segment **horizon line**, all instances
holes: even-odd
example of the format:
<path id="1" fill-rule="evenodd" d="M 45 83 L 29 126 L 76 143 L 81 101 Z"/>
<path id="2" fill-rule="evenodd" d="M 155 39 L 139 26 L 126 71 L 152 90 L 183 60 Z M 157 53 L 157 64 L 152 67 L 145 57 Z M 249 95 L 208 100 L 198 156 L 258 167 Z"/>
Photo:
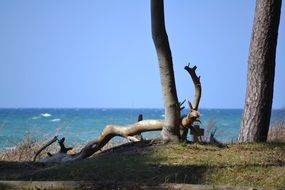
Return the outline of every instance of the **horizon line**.
<path id="1" fill-rule="evenodd" d="M 0 107 L 0 109 L 165 109 L 162 107 Z M 230 107 L 225 108 L 221 108 L 217 107 L 216 108 L 212 107 L 203 107 L 199 109 L 201 110 L 214 109 L 229 109 L 242 110 L 245 108 L 238 108 L 234 107 L 230 108 Z M 285 108 L 279 107 L 281 108 L 272 108 L 272 110 L 285 110 Z M 190 109 L 188 108 L 183 108 L 186 109 Z"/>

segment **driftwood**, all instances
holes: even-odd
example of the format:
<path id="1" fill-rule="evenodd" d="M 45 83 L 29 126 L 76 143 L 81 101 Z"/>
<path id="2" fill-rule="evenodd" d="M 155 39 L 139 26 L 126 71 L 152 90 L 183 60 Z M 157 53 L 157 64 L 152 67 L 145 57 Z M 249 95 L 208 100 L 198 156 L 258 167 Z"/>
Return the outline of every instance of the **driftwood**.
<path id="1" fill-rule="evenodd" d="M 201 136 L 199 128 L 193 126 L 193 123 L 196 121 L 201 122 L 197 119 L 200 117 L 200 114 L 198 110 L 200 100 L 202 91 L 202 89 L 200 81 L 200 76 L 198 77 L 196 73 L 196 71 L 197 67 L 195 65 L 192 69 L 190 66 L 190 64 L 187 64 L 189 65 L 184 67 L 184 68 L 189 74 L 190 75 L 194 85 L 195 89 L 195 97 L 194 95 L 193 105 L 189 100 L 188 103 L 190 110 L 188 114 L 182 117 L 181 122 L 181 133 L 182 139 L 186 140 L 189 129 L 192 131 L 193 137 L 193 141 L 196 142 L 200 142 L 201 140 Z"/>
<path id="2" fill-rule="evenodd" d="M 56 141 L 58 140 L 58 136 L 55 136 L 52 140 L 48 141 L 44 146 L 43 144 L 43 147 L 35 153 L 35 155 L 33 159 L 33 161 L 36 161 L 37 156 L 45 149 Z M 48 155 L 50 156 L 49 152 Z"/>
<path id="3" fill-rule="evenodd" d="M 216 145 L 217 147 L 222 148 L 226 147 L 228 146 L 224 144 L 215 138 L 214 136 L 216 132 L 216 128 L 212 133 L 211 131 L 210 138 L 209 142 Z"/>
<path id="4" fill-rule="evenodd" d="M 137 135 L 143 132 L 152 131 L 161 131 L 164 125 L 164 120 L 142 120 L 142 116 L 139 115 L 138 122 L 126 126 L 112 125 L 107 125 L 103 130 L 101 135 L 95 140 L 88 143 L 79 153 L 73 154 L 67 154 L 67 151 L 72 148 L 65 148 L 64 143 L 64 138 L 58 141 L 60 145 L 61 149 L 59 152 L 53 155 L 49 154 L 49 156 L 37 162 L 52 163 L 62 163 L 62 162 L 79 160 L 87 158 L 91 156 L 98 151 L 110 141 L 113 137 L 118 136 L 128 139 L 130 141 L 139 141 L 140 139 Z M 193 126 L 193 122 L 197 121 L 200 116 L 198 109 L 200 99 L 201 95 L 201 88 L 200 77 L 197 77 L 195 71 L 197 67 L 195 65 L 192 69 L 189 65 L 184 68 L 190 75 L 194 84 L 195 88 L 195 95 L 194 100 L 192 105 L 188 100 L 190 110 L 188 114 L 182 117 L 180 126 L 181 132 L 181 139 L 186 140 L 189 129 L 194 130 Z M 185 101 L 180 104 L 181 109 L 183 109 L 182 105 Z M 38 152 L 33 161 L 35 161 L 38 154 L 39 154 Z M 194 140 L 199 138 L 194 135 Z M 44 149 L 49 145 L 42 148 L 40 152 Z M 54 139 L 53 142 L 57 141 L 57 136 L 55 141 Z M 51 142 L 47 144 L 52 144 Z"/>
<path id="5" fill-rule="evenodd" d="M 143 120 L 127 126 L 112 125 L 108 125 L 104 128 L 102 133 L 96 140 L 92 141 L 89 142 L 79 153 L 73 154 L 68 154 L 60 152 L 55 154 L 50 157 L 47 157 L 43 159 L 38 161 L 38 162 L 49 163 L 59 163 L 69 161 L 74 161 L 79 160 L 90 157 L 91 156 L 96 152 L 98 151 L 105 145 L 114 137 L 116 136 L 120 136 L 132 141 L 139 141 L 134 135 L 138 134 L 142 132 L 151 131 L 157 131 L 162 130 L 162 129 L 164 122 L 161 120 Z"/>

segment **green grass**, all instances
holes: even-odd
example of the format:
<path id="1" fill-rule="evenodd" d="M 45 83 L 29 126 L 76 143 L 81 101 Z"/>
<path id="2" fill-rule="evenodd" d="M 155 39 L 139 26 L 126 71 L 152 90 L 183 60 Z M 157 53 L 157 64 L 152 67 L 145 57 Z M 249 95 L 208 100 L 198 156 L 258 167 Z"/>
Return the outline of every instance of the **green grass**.
<path id="1" fill-rule="evenodd" d="M 59 166 L 55 166 L 38 170 L 30 175 L 23 175 L 16 180 L 93 180 L 104 183 L 113 182 L 126 182 L 150 184 L 175 183 L 208 184 L 223 185 L 227 184 L 247 186 L 262 186 L 285 187 L 285 143 L 261 143 L 239 144 L 228 145 L 228 148 L 219 148 L 213 145 L 185 144 L 168 144 L 167 145 L 159 144 L 135 151 L 128 151 L 108 153 L 82 161 L 73 163 L 69 163 Z"/>

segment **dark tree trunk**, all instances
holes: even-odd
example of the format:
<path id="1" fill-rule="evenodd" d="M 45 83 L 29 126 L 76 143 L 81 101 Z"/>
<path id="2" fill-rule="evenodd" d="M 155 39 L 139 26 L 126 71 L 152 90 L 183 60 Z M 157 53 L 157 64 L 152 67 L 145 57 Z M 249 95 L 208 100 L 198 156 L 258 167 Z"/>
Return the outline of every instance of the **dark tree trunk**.
<path id="1" fill-rule="evenodd" d="M 275 60 L 277 40 L 281 6 L 282 0 L 257 0 L 256 3 L 253 31 L 250 46 L 248 65 L 247 87 L 246 94 L 244 111 L 238 141 L 241 142 L 249 142 L 266 141 L 269 128 L 271 114 L 273 94 L 275 67 Z"/>
<path id="2" fill-rule="evenodd" d="M 164 5 L 163 0 L 151 0 L 151 20 L 152 36 L 155 46 L 158 58 L 160 71 L 160 75 L 163 95 L 165 112 L 165 121 L 164 126 L 162 130 L 162 138 L 167 141 L 178 141 L 180 134 L 179 130 L 180 120 L 180 109 L 177 96 L 174 75 L 173 67 L 172 58 L 171 52 L 165 27 L 164 16 Z"/>

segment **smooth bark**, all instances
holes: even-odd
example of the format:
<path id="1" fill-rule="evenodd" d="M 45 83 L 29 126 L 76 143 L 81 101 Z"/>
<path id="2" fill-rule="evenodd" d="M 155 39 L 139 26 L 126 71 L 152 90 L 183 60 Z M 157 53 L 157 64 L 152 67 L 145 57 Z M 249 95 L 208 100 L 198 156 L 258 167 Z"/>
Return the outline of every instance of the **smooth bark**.
<path id="1" fill-rule="evenodd" d="M 87 158 L 91 156 L 98 151 L 108 143 L 113 137 L 118 136 L 125 138 L 131 141 L 140 141 L 134 136 L 143 132 L 152 131 L 157 131 L 162 130 L 164 124 L 164 120 L 143 120 L 126 126 L 114 125 L 107 125 L 103 130 L 101 135 L 95 140 L 89 142 L 79 153 L 73 154 L 62 153 L 62 150 L 57 153 L 49 157 L 47 157 L 38 161 L 38 162 L 45 163 L 64 163 L 62 162 L 81 160 Z"/>
<path id="2" fill-rule="evenodd" d="M 164 126 L 161 133 L 163 140 L 168 141 L 178 141 L 180 138 L 180 132 L 179 128 L 180 122 L 180 109 L 176 91 L 175 81 L 173 68 L 172 57 L 170 48 L 168 38 L 165 27 L 164 14 L 164 5 L 163 0 L 151 0 L 151 22 L 152 36 L 153 40 L 156 50 L 159 63 L 160 76 L 164 103 L 165 115 L 165 121 Z"/>

